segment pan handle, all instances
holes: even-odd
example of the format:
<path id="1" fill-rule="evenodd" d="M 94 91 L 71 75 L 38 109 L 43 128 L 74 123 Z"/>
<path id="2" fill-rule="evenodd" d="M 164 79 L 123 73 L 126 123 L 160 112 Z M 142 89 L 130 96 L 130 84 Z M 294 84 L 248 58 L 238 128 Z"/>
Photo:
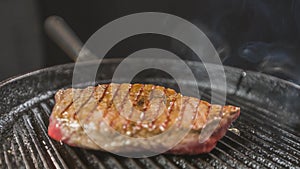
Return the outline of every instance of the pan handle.
<path id="1" fill-rule="evenodd" d="M 52 38 L 53 41 L 57 43 L 60 47 L 72 60 L 76 61 L 78 57 L 80 52 L 85 56 L 80 56 L 80 60 L 88 60 L 95 59 L 97 58 L 93 55 L 92 55 L 90 51 L 84 48 L 84 52 L 82 52 L 83 48 L 83 44 L 76 34 L 74 32 L 62 18 L 58 16 L 49 16 L 45 21 L 45 29 L 48 36 Z"/>

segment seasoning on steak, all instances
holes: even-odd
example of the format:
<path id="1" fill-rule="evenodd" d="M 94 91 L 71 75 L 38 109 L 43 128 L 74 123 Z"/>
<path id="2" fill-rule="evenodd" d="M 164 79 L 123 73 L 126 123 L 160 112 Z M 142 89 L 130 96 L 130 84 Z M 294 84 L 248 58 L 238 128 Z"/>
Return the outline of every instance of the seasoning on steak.
<path id="1" fill-rule="evenodd" d="M 212 105 L 205 101 L 191 97 L 183 96 L 172 89 L 162 87 L 149 84 L 118 84 L 112 83 L 99 85 L 95 87 L 88 87 L 84 89 L 75 89 L 71 88 L 58 91 L 55 96 L 56 103 L 51 114 L 48 130 L 49 136 L 57 141 L 61 141 L 69 145 L 73 146 L 99 150 L 104 150 L 95 141 L 107 141 L 104 132 L 111 128 L 123 135 L 135 138 L 148 138 L 162 133 L 166 131 L 174 125 L 178 128 L 190 128 L 189 132 L 176 145 L 166 152 L 174 154 L 197 154 L 210 152 L 215 146 L 218 140 L 224 136 L 229 126 L 240 114 L 240 108 L 228 105 L 224 106 L 216 105 Z M 119 151 L 134 151 L 132 146 L 130 149 L 124 141 L 116 139 L 119 144 L 112 144 L 109 148 L 119 149 Z M 188 127 L 182 123 L 183 116 L 188 113 L 192 117 Z M 218 122 L 212 133 L 205 135 L 204 130 L 210 127 L 214 122 Z M 203 138 L 198 138 L 203 130 Z"/>

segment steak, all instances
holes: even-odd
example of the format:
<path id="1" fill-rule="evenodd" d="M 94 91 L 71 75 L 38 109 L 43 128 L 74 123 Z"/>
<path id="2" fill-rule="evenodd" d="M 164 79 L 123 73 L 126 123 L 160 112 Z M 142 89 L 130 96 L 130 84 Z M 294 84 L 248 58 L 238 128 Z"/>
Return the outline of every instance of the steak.
<path id="1" fill-rule="evenodd" d="M 110 84 L 103 84 L 93 87 L 89 87 L 82 89 L 76 89 L 72 88 L 59 90 L 55 95 L 55 104 L 50 119 L 48 130 L 48 135 L 55 140 L 60 141 L 69 145 L 79 147 L 97 150 L 131 151 L 134 152 L 137 147 L 145 146 L 148 150 L 152 145 L 155 152 L 155 146 L 167 144 L 165 140 L 173 139 L 173 136 L 183 131 L 189 131 L 180 140 L 176 140 L 176 144 L 164 153 L 179 154 L 197 154 L 210 152 L 215 146 L 218 140 L 224 136 L 231 123 L 240 115 L 240 108 L 228 105 L 224 106 L 212 104 L 196 98 L 184 96 L 172 89 L 150 84 L 118 84 L 112 83 Z M 150 143 L 143 145 L 129 143 L 123 139 L 125 136 L 132 139 L 149 139 L 160 135 L 163 137 L 154 144 Z M 168 131 L 172 131 L 167 134 L 161 135 Z M 112 137 L 107 136 L 111 133 Z M 104 142 L 109 144 L 102 145 Z M 112 132 L 118 133 L 113 135 Z M 187 121 L 183 119 L 191 119 Z"/>

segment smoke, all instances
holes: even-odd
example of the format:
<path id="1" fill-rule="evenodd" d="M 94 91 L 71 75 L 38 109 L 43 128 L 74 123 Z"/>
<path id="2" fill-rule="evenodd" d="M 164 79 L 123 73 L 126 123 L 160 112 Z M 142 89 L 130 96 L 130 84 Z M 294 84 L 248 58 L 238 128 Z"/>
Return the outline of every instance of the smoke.
<path id="1" fill-rule="evenodd" d="M 269 74 L 300 84 L 300 66 L 299 68 L 300 60 L 299 58 L 300 54 L 300 49 L 296 45 L 277 43 L 254 42 L 250 42 L 242 46 L 239 50 L 239 56 L 244 59 L 250 63 L 254 64 L 253 69 L 264 73 Z"/>

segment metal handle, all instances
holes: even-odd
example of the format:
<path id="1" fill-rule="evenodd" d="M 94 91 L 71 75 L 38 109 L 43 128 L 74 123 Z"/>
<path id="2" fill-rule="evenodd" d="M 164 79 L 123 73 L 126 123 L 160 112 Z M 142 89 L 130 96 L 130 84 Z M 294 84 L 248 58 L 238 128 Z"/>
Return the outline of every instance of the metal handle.
<path id="1" fill-rule="evenodd" d="M 83 45 L 79 38 L 77 36 L 62 18 L 58 16 L 51 16 L 46 19 L 45 24 L 45 29 L 48 35 L 65 51 L 72 60 L 76 61 L 81 50 Z"/>

